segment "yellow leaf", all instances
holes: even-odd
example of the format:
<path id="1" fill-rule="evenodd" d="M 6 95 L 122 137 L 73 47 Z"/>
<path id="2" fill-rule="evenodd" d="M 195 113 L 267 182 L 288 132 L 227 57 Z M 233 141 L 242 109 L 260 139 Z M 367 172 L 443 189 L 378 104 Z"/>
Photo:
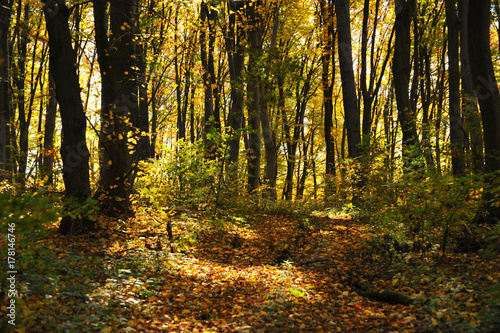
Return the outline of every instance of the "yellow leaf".
<path id="1" fill-rule="evenodd" d="M 108 165 L 112 165 L 112 161 L 110 159 L 108 162 Z"/>

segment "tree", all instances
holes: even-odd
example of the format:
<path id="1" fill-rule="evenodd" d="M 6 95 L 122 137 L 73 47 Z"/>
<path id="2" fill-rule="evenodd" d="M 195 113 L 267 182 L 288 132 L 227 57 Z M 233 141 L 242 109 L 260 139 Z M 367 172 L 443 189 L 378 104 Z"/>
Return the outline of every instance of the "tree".
<path id="1" fill-rule="evenodd" d="M 218 99 L 218 92 L 215 75 L 214 54 L 214 48 L 216 33 L 215 28 L 218 15 L 218 9 L 212 8 L 210 4 L 202 0 L 200 7 L 200 17 L 202 25 L 200 29 L 200 41 L 201 49 L 200 54 L 203 70 L 204 96 L 204 114 L 205 130 L 203 135 L 205 147 L 210 158 L 215 158 L 216 148 L 208 137 L 217 130 L 220 130 L 220 121 L 219 108 L 216 102 Z"/>
<path id="2" fill-rule="evenodd" d="M 273 4 L 273 11 L 272 9 L 274 23 L 273 26 L 271 40 L 267 53 L 266 73 L 262 79 L 260 90 L 260 117 L 262 130 L 262 134 L 265 150 L 266 164 L 264 180 L 264 184 L 267 188 L 266 196 L 270 199 L 275 200 L 277 199 L 276 189 L 277 173 L 277 162 L 278 155 L 275 137 L 271 124 L 271 120 L 269 114 L 269 93 L 272 87 L 271 79 L 269 74 L 272 70 L 273 64 L 276 60 L 278 52 L 277 47 L 277 37 L 280 24 L 279 20 L 280 18 L 279 14 L 280 10 L 279 4 L 277 2 Z"/>
<path id="3" fill-rule="evenodd" d="M 229 142 L 229 161 L 228 165 L 229 169 L 234 168 L 237 164 L 239 155 L 239 151 L 244 108 L 244 89 L 243 91 L 244 78 L 243 80 L 245 52 L 242 43 L 244 37 L 243 20 L 243 8 L 242 1 L 229 1 L 227 9 L 229 13 L 228 25 L 225 36 L 225 41 L 228 60 L 228 64 L 230 76 L 231 98 L 231 103 L 228 115 L 227 124 L 230 137 Z"/>
<path id="4" fill-rule="evenodd" d="M 139 107 L 140 85 L 144 83 L 141 79 L 144 66 L 139 66 L 136 58 L 141 57 L 138 41 L 140 34 L 138 18 L 138 7 L 137 0 L 117 1 L 110 1 L 109 15 L 107 9 L 107 3 L 103 0 L 94 0 L 95 37 L 101 76 L 102 95 L 100 144 L 103 156 L 101 164 L 99 191 L 97 196 L 103 209 L 111 214 L 115 214 L 126 209 L 137 169 L 138 162 L 146 154 L 149 149 L 145 144 L 138 144 L 143 140 L 141 130 L 145 128 L 143 122 L 147 122 L 147 115 L 140 114 L 145 110 Z M 108 29 L 108 16 L 109 16 L 109 32 Z"/>
<path id="5" fill-rule="evenodd" d="M 449 80 L 449 104 L 450 126 L 450 138 L 451 144 L 452 166 L 453 174 L 457 176 L 465 176 L 465 166 L 463 148 L 463 137 L 462 120 L 460 100 L 460 76 L 459 53 L 459 33 L 460 29 L 457 11 L 455 7 L 455 1 L 449 0 L 445 0 L 446 15 L 446 19 L 448 30 L 448 52 L 449 66 L 448 70 Z"/>
<path id="6" fill-rule="evenodd" d="M 354 76 L 352 56 L 351 31 L 350 24 L 350 13 L 349 9 L 350 5 L 349 0 L 337 0 L 336 5 L 336 9 L 338 29 L 339 65 L 340 69 L 342 84 L 345 119 L 345 126 L 347 130 L 347 137 L 349 157 L 354 158 L 360 156 L 362 151 L 360 146 L 361 142 L 360 117 L 360 112 L 357 101 L 356 86 Z"/>
<path id="7" fill-rule="evenodd" d="M 86 142 L 86 120 L 80 93 L 79 82 L 75 66 L 76 62 L 76 54 L 72 46 L 72 42 L 68 23 L 69 11 L 65 3 L 47 0 L 43 8 L 45 16 L 46 25 L 49 37 L 50 67 L 56 86 L 56 96 L 59 104 L 62 123 L 62 131 L 61 154 L 63 165 L 63 177 L 67 199 L 74 198 L 81 203 L 91 196 L 89 176 L 89 152 Z M 93 221 L 85 217 L 78 219 L 73 219 L 65 216 L 61 222 L 59 230 L 66 234 L 74 234 L 88 231 L 94 229 Z"/>
<path id="8" fill-rule="evenodd" d="M 335 54 L 334 49 L 336 33 L 334 26 L 334 6 L 332 1 L 321 0 L 320 3 L 320 23 L 322 27 L 321 41 L 322 47 L 322 55 L 321 59 L 322 65 L 322 81 L 323 97 L 324 119 L 324 124 L 326 151 L 326 166 L 325 173 L 329 176 L 335 176 L 336 171 L 335 166 L 335 150 L 333 134 L 333 91 L 335 80 Z"/>
<path id="9" fill-rule="evenodd" d="M 9 123 L 12 110 L 11 106 L 10 79 L 10 59 L 9 36 L 9 30 L 11 19 L 13 1 L 7 0 L 2 0 L 0 3 L 0 180 L 7 179 L 10 168 L 9 164 L 11 156 L 10 145 L 10 127 Z"/>
<path id="10" fill-rule="evenodd" d="M 395 25 L 395 46 L 392 69 L 399 121 L 401 125 L 402 134 L 403 156 L 406 169 L 411 165 L 414 158 L 410 154 L 412 149 L 416 149 L 419 145 L 416 123 L 416 113 L 412 105 L 409 94 L 409 90 L 411 67 L 410 57 L 411 55 L 411 43 L 410 26 L 415 9 L 415 0 L 395 0 L 395 7 L 396 14 Z"/>
<path id="11" fill-rule="evenodd" d="M 261 69 L 258 62 L 260 57 L 262 45 L 261 38 L 263 29 L 262 14 L 262 2 L 260 0 L 248 3 L 247 8 L 248 40 L 250 44 L 248 66 L 248 70 L 247 97 L 249 101 L 248 114 L 249 133 L 248 138 L 249 147 L 247 156 L 248 162 L 248 181 L 249 191 L 251 192 L 259 188 L 260 184 L 260 169 L 261 147 L 260 114 L 260 75 Z"/>
<path id="12" fill-rule="evenodd" d="M 500 170 L 500 94 L 495 76 L 490 45 L 490 16 L 491 0 L 478 0 L 469 2 L 468 15 L 468 21 L 475 24 L 468 24 L 468 33 L 469 51 L 471 63 L 471 68 L 474 85 L 480 108 L 483 130 L 485 154 L 485 160 L 486 172 L 492 173 L 488 180 L 489 184 L 485 194 L 484 213 L 478 220 L 484 219 L 486 222 L 495 223 L 500 219 L 500 205 L 498 205 L 499 198 L 488 192 L 492 189 L 498 188 L 500 184 L 498 173 Z"/>
<path id="13" fill-rule="evenodd" d="M 464 121 L 464 130 L 466 137 L 467 151 L 470 151 L 468 162 L 472 165 L 471 167 L 474 172 L 480 174 L 484 172 L 484 162 L 483 139 L 482 131 L 477 99 L 474 88 L 470 64 L 468 41 L 468 12 L 469 0 L 459 0 L 458 5 L 460 20 L 460 49 L 461 71 L 462 95 L 462 113 Z"/>

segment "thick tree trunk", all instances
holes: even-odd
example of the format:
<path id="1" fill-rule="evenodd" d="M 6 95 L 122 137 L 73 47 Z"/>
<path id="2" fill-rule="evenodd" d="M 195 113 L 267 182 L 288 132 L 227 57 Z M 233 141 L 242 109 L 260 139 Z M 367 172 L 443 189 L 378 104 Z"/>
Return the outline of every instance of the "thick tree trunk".
<path id="1" fill-rule="evenodd" d="M 337 0 L 336 5 L 337 15 L 339 50 L 339 65 L 341 74 L 345 120 L 347 131 L 347 140 L 349 157 L 355 158 L 361 155 L 362 151 L 360 146 L 361 142 L 360 121 L 360 111 L 357 103 L 356 86 L 354 76 L 352 56 L 351 36 L 350 21 L 349 0 Z"/>
<path id="2" fill-rule="evenodd" d="M 11 153 L 9 141 L 10 141 L 10 128 L 9 123 L 12 111 L 10 88 L 10 60 L 9 37 L 9 29 L 11 20 L 12 6 L 12 1 L 6 0 L 0 0 L 0 59 L 2 60 L 0 64 L 0 180 L 8 179 L 11 170 L 10 163 Z"/>
<path id="3" fill-rule="evenodd" d="M 277 199 L 276 189 L 277 173 L 278 168 L 277 163 L 278 154 L 276 144 L 275 137 L 270 120 L 268 106 L 268 91 L 272 84 L 270 81 L 268 73 L 261 84 L 261 98 L 260 113 L 262 132 L 264 142 L 266 162 L 264 184 L 267 188 L 265 194 L 268 199 L 275 200 Z M 273 60 L 276 59 L 277 51 L 276 45 L 279 26 L 279 6 L 275 3 L 274 12 L 274 22 L 271 43 L 268 52 L 267 71 L 270 71 L 273 65 Z"/>
<path id="4" fill-rule="evenodd" d="M 109 28 L 108 32 L 108 14 L 106 9 L 107 5 L 104 0 L 94 0 L 94 8 L 95 36 L 101 75 L 102 100 L 101 111 L 102 121 L 100 143 L 102 151 L 102 157 L 98 198 L 103 211 L 113 215 L 127 209 L 129 205 L 128 200 L 134 180 L 138 162 L 143 154 L 147 151 L 147 147 L 141 146 L 141 133 L 140 128 L 144 126 L 145 120 L 139 109 L 139 102 L 141 69 L 137 65 L 138 48 L 137 37 L 140 32 L 138 26 L 137 0 L 117 1 L 111 1 L 109 11 Z"/>
<path id="5" fill-rule="evenodd" d="M 248 121 L 250 129 L 248 137 L 249 144 L 249 148 L 247 157 L 248 161 L 248 184 L 250 192 L 258 189 L 260 185 L 260 169 L 261 147 L 260 114 L 260 108 L 261 104 L 260 99 L 260 68 L 258 62 L 260 58 L 261 50 L 262 20 L 260 11 L 262 10 L 260 1 L 258 1 L 251 6 L 247 6 L 248 28 L 249 28 L 248 37 L 250 44 L 248 66 L 249 80 L 247 84 L 247 94 L 249 102 L 248 115 Z"/>
<path id="6" fill-rule="evenodd" d="M 394 86 L 396 97 L 398 113 L 398 118 L 401 125 L 404 163 L 406 168 L 410 167 L 415 156 L 411 156 L 413 149 L 417 149 L 419 145 L 416 123 L 416 113 L 410 100 L 409 89 L 411 66 L 410 60 L 411 50 L 410 24 L 415 10 L 415 0 L 396 0 L 395 39 L 395 47 L 393 61 L 393 68 Z"/>
<path id="7" fill-rule="evenodd" d="M 479 115 L 478 103 L 474 88 L 471 71 L 468 44 L 468 14 L 469 0 L 459 0 L 458 4 L 460 20 L 460 44 L 461 73 L 462 89 L 462 113 L 464 120 L 464 131 L 467 137 L 466 141 L 468 146 L 467 152 L 469 150 L 468 162 L 471 166 L 470 167 L 475 173 L 480 174 L 484 172 L 484 148 L 480 114 Z"/>
<path id="8" fill-rule="evenodd" d="M 490 45 L 490 16 L 491 0 L 476 0 L 469 3 L 468 21 L 475 23 L 468 26 L 468 34 L 469 50 L 472 74 L 476 93 L 480 107 L 484 137 L 485 152 L 486 172 L 491 173 L 500 171 L 500 94 L 495 76 Z M 484 210 L 485 212 L 482 217 L 486 222 L 495 223 L 500 219 L 500 208 L 498 204 L 498 198 L 488 191 L 500 187 L 500 182 L 498 174 L 492 174 L 489 184 L 490 188 L 486 189 Z"/>
<path id="9" fill-rule="evenodd" d="M 79 80 L 75 70 L 76 56 L 73 48 L 68 22 L 69 11 L 64 3 L 48 2 L 44 7 L 46 25 L 49 36 L 50 62 L 50 67 L 56 86 L 56 94 L 60 109 L 62 124 L 62 133 L 61 154 L 63 165 L 63 178 L 67 197 L 73 197 L 80 202 L 85 201 L 90 195 L 89 166 L 89 153 L 86 143 L 86 121 L 80 94 Z M 93 221 L 86 218 L 75 220 L 67 217 L 61 222 L 60 231 L 64 233 L 81 233 L 93 229 Z"/>
<path id="10" fill-rule="evenodd" d="M 465 175 L 465 167 L 463 145 L 463 135 L 461 111 L 460 100 L 461 102 L 460 91 L 460 76 L 459 53 L 459 31 L 460 31 L 457 11 L 455 7 L 455 0 L 445 0 L 446 16 L 448 31 L 448 52 L 449 66 L 448 70 L 449 80 L 449 106 L 451 151 L 452 161 L 452 169 L 454 175 L 460 177 Z"/>

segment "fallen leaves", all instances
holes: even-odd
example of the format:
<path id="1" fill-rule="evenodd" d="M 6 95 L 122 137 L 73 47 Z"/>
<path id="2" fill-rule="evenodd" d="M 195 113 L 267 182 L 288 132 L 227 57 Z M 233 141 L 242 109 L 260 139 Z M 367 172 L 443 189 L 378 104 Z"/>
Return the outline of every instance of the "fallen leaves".
<path id="1" fill-rule="evenodd" d="M 360 243 L 369 236 L 363 227 L 344 219 L 318 218 L 305 227 L 298 221 L 285 215 L 271 215 L 258 217 L 244 227 L 235 225 L 216 226 L 207 224 L 203 217 L 175 216 L 161 217 L 172 219 L 174 239 L 169 241 L 160 218 L 153 217 L 154 211 L 149 210 L 126 220 L 100 219 L 108 226 L 93 240 L 75 237 L 70 241 L 59 236 L 46 242 L 57 254 L 57 261 L 72 263 L 66 278 L 55 281 L 50 295 L 23 293 L 26 314 L 37 313 L 37 317 L 23 320 L 26 332 L 71 330 L 85 332 L 372 332 L 416 332 L 446 329 L 448 323 L 464 318 L 470 327 L 479 327 L 481 321 L 477 314 L 485 307 L 485 299 L 478 289 L 497 284 L 500 277 L 497 262 L 486 261 L 473 254 L 451 258 L 449 263 L 436 263 L 430 260 L 412 261 L 411 267 L 406 260 L 399 266 L 384 266 L 381 258 L 366 258 Z M 368 280 L 379 290 L 390 288 L 410 295 L 421 301 L 411 306 L 385 304 L 360 296 L 346 279 L 349 275 Z M 78 293 L 70 294 L 72 285 L 80 285 Z M 282 255 L 286 260 L 276 260 Z"/>

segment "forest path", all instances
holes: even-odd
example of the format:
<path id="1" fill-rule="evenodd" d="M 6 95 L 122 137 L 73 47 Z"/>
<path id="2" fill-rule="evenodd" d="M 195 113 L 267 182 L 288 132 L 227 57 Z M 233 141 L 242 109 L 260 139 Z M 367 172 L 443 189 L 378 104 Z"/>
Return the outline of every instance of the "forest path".
<path id="1" fill-rule="evenodd" d="M 45 240 L 52 254 L 39 275 L 38 291 L 33 289 L 34 283 L 26 272 L 25 280 L 30 281 L 30 291 L 23 296 L 23 326 L 26 332 L 320 332 L 389 332 L 480 331 L 481 327 L 492 324 L 496 308 L 487 305 L 495 301 L 493 289 L 500 279 L 500 260 L 482 258 L 477 254 L 450 254 L 444 260 L 433 252 L 423 257 L 419 254 L 395 253 L 391 261 L 375 245 L 367 246 L 371 235 L 368 229 L 346 218 L 319 216 L 299 218 L 284 214 L 263 215 L 237 219 L 238 223 L 226 223 L 215 220 L 202 212 L 194 213 L 163 214 L 145 208 L 138 210 L 134 217 L 123 219 L 97 218 L 103 230 L 96 235 L 68 238 L 54 235 Z M 413 305 L 390 304 L 373 300 L 358 287 L 366 282 L 380 291 L 387 288 L 412 297 Z M 171 221 L 173 240 L 168 240 L 167 221 Z M 492 310 L 482 315 L 485 309 Z"/>

